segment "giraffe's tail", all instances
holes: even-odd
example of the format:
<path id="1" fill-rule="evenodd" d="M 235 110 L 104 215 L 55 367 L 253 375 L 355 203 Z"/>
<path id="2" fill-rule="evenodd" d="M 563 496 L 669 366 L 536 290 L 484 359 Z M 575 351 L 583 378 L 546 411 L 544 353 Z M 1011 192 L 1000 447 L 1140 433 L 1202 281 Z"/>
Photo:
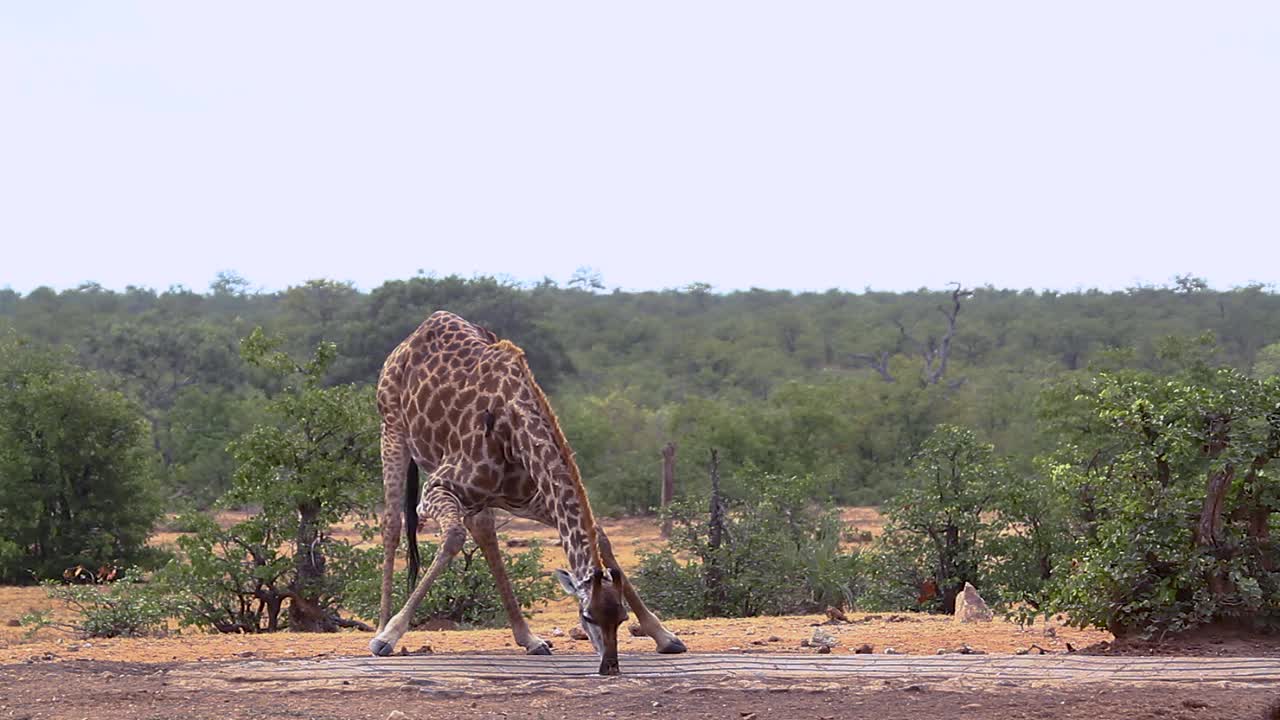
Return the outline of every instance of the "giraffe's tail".
<path id="1" fill-rule="evenodd" d="M 410 595 L 417 584 L 420 567 L 420 557 L 417 536 L 418 521 L 417 506 L 420 492 L 419 471 L 415 462 L 411 459 L 408 464 L 407 477 L 403 507 L 407 545 L 406 549 L 408 564 L 408 587 L 407 591 Z"/>

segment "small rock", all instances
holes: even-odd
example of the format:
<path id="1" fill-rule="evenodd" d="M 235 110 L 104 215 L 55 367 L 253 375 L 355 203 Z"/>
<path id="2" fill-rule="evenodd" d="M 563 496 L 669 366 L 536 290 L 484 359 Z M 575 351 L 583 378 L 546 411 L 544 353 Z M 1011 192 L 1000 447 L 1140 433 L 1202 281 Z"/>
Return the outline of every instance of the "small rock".
<path id="1" fill-rule="evenodd" d="M 811 645 L 818 646 L 834 647 L 838 644 L 838 640 L 832 635 L 819 627 L 815 627 L 810 640 Z"/>
<path id="2" fill-rule="evenodd" d="M 433 647 L 428 644 L 419 647 L 413 654 L 433 654 Z"/>
<path id="3" fill-rule="evenodd" d="M 767 640 L 761 639 L 751 640 L 749 644 L 760 646 L 767 644 Z"/>
<path id="4" fill-rule="evenodd" d="M 561 637 L 565 635 L 564 631 L 558 627 L 554 627 L 551 632 L 551 635 L 557 637 Z"/>
<path id="5" fill-rule="evenodd" d="M 1015 651 L 1015 655 L 1025 655 L 1029 654 L 1030 650 L 1029 648 L 1022 648 Z"/>
<path id="6" fill-rule="evenodd" d="M 808 638 L 800 640 L 800 647 L 805 648 L 811 647 L 812 644 Z"/>
<path id="7" fill-rule="evenodd" d="M 817 649 L 818 654 L 831 654 L 831 647 L 826 645 L 821 645 Z"/>
<path id="8" fill-rule="evenodd" d="M 873 648 L 871 644 L 863 643 L 853 650 L 855 654 L 869 654 L 873 653 Z"/>
<path id="9" fill-rule="evenodd" d="M 385 720 L 407 720 L 407 716 L 402 711 L 396 710 L 392 710 L 389 714 Z"/>
<path id="10" fill-rule="evenodd" d="M 661 707 L 662 703 L 659 701 L 652 701 L 651 706 L 655 708 Z"/>
<path id="11" fill-rule="evenodd" d="M 14 619 L 10 619 L 5 623 L 9 627 L 21 627 L 21 621 L 15 618 Z"/>
<path id="12" fill-rule="evenodd" d="M 740 717 L 744 720 L 754 720 L 757 716 L 757 712 L 740 711 Z"/>
<path id="13" fill-rule="evenodd" d="M 1056 629 L 1052 626 L 1046 626 L 1042 632 L 1045 637 L 1049 637 L 1051 638 L 1056 637 Z"/>
<path id="14" fill-rule="evenodd" d="M 888 647 L 883 650 L 883 654 L 890 655 L 897 655 L 901 653 L 895 649 L 897 648 L 892 647 Z"/>
<path id="15" fill-rule="evenodd" d="M 772 643 L 780 642 L 781 638 L 776 635 L 770 635 L 766 640 L 767 642 Z"/>
<path id="16" fill-rule="evenodd" d="M 589 635 L 579 626 L 574 626 L 570 628 L 569 633 L 570 638 L 577 640 L 587 640 Z"/>
<path id="17" fill-rule="evenodd" d="M 645 634 L 641 627 L 638 623 L 632 623 L 628 625 L 628 630 L 631 636 L 636 637 L 644 637 Z"/>
<path id="18" fill-rule="evenodd" d="M 253 657 L 257 654 L 253 651 L 244 651 L 234 654 L 238 657 L 246 658 Z"/>
<path id="19" fill-rule="evenodd" d="M 993 613 L 971 583 L 966 582 L 963 591 L 956 597 L 954 609 L 955 619 L 959 623 L 988 622 L 993 621 Z"/>

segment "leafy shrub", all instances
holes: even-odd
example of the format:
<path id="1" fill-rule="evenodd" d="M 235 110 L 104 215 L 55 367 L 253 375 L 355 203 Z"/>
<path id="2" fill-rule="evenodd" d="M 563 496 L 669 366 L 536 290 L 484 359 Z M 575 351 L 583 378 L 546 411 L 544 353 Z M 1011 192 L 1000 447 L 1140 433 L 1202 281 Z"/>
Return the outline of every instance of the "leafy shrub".
<path id="1" fill-rule="evenodd" d="M 16 338 L 0 336 L 0 583 L 60 578 L 66 568 L 155 563 L 158 555 L 144 544 L 160 509 L 153 479 L 155 455 L 140 409 L 118 393 L 103 390 L 98 377 L 79 368 L 61 354 L 35 349 Z"/>
<path id="2" fill-rule="evenodd" d="M 810 500 L 816 494 L 813 480 L 806 478 L 788 478 L 765 474 L 748 474 L 740 479 L 738 497 L 727 499 L 720 542 L 716 547 L 713 514 L 683 500 L 669 507 L 674 523 L 670 547 L 656 553 L 641 554 L 641 564 L 634 578 L 645 599 L 666 615 L 679 617 L 744 616 L 809 612 L 848 602 L 858 570 L 858 557 L 841 551 L 842 525 L 835 509 L 822 509 Z"/>
<path id="3" fill-rule="evenodd" d="M 1119 635 L 1178 632 L 1215 621 L 1251 626 L 1280 624 L 1280 546 L 1272 538 L 1275 508 L 1280 506 L 1273 459 L 1280 456 L 1280 378 L 1255 379 L 1231 369 L 1214 370 L 1199 360 L 1172 377 L 1142 372 L 1102 373 L 1061 396 L 1050 421 L 1065 440 L 1046 463 L 1062 503 L 1070 508 L 1071 565 L 1056 573 L 1047 588 L 1049 611 L 1065 613 L 1074 624 L 1103 627 Z"/>
<path id="4" fill-rule="evenodd" d="M 419 625 L 431 619 L 446 619 L 461 624 L 480 626 L 501 626 L 507 624 L 507 617 L 488 565 L 477 545 L 469 539 L 447 570 L 433 583 L 426 597 L 416 610 L 411 625 Z M 343 606 L 358 616 L 373 620 L 378 617 L 379 610 L 383 552 L 381 548 L 347 548 L 341 553 L 332 553 L 334 575 L 343 579 Z M 517 599 L 522 608 L 531 608 L 535 603 L 559 597 L 561 593 L 553 580 L 544 576 L 541 567 L 542 548 L 535 543 L 522 553 L 502 552 L 508 576 Z M 396 571 L 393 583 L 392 605 L 396 608 L 402 607 L 407 598 L 406 571 Z M 433 542 L 419 543 L 421 558 L 434 558 L 437 547 Z"/>
<path id="5" fill-rule="evenodd" d="M 282 542 L 277 527 L 262 516 L 254 516 L 223 530 L 212 517 L 200 513 L 182 518 L 181 523 L 192 532 L 177 539 L 181 554 L 157 573 L 157 582 L 169 593 L 176 617 L 182 625 L 230 633 L 253 633 L 274 631 L 284 626 L 280 614 L 284 601 L 289 598 L 288 577 L 293 567 L 292 558 L 279 552 Z"/>
<path id="6" fill-rule="evenodd" d="M 22 623 L 33 627 L 58 626 L 73 630 L 87 637 L 107 638 L 163 635 L 166 631 L 170 610 L 165 594 L 157 587 L 143 582 L 140 571 L 132 568 L 111 585 L 61 585 L 51 580 L 44 584 L 49 597 L 66 603 L 80 618 L 74 623 L 60 623 L 52 621 L 44 614 L 27 615 Z"/>

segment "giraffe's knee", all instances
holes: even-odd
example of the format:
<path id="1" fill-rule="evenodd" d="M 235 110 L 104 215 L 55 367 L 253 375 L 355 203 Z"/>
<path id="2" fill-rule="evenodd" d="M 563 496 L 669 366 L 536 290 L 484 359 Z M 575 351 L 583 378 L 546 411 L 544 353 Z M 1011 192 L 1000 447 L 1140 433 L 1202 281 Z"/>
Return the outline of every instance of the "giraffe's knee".
<path id="1" fill-rule="evenodd" d="M 461 551 L 465 543 L 466 537 L 466 531 L 463 525 L 459 524 L 452 524 L 446 528 L 442 534 L 442 551 L 451 557 Z"/>

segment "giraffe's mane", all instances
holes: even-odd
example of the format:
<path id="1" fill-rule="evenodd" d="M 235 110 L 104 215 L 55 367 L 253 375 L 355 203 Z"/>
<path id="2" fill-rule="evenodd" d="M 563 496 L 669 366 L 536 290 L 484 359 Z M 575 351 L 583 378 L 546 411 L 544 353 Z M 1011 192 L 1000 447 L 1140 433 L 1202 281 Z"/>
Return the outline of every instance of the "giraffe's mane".
<path id="1" fill-rule="evenodd" d="M 564 435 L 557 417 L 547 397 L 538 384 L 528 363 L 524 351 L 509 340 L 503 339 L 493 346 L 497 351 L 515 358 L 538 403 L 541 413 L 550 426 L 554 442 L 567 469 L 582 509 L 582 521 L 587 533 L 589 550 L 595 568 L 603 568 L 599 552 L 595 521 L 587 493 L 572 451 Z"/>

